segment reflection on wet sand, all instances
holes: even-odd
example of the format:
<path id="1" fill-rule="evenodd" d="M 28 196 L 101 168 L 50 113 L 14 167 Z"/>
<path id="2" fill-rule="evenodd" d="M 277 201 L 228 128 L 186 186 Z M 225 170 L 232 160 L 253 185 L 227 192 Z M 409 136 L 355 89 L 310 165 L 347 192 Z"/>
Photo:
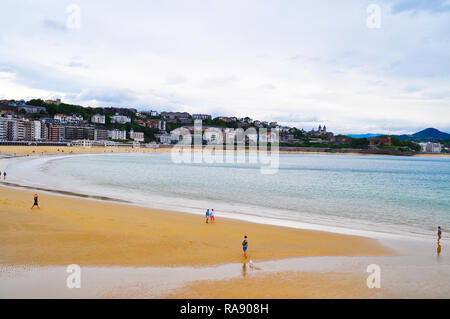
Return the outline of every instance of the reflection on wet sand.
<path id="1" fill-rule="evenodd" d="M 247 268 L 246 263 L 244 260 L 242 267 L 242 277 L 246 277 L 247 273 Z"/>

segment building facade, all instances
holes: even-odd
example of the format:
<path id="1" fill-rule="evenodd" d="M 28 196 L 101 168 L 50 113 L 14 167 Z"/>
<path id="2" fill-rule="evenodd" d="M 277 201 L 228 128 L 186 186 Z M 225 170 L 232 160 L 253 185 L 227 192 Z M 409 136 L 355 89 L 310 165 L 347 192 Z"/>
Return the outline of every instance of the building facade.
<path id="1" fill-rule="evenodd" d="M 144 133 L 142 132 L 134 132 L 133 128 L 129 133 L 130 139 L 131 139 L 138 142 L 144 142 Z"/>
<path id="2" fill-rule="evenodd" d="M 117 112 L 115 115 L 111 116 L 111 123 L 115 123 L 122 124 L 130 123 L 131 122 L 131 118 L 127 116 L 121 115 L 120 116 Z"/>
<path id="3" fill-rule="evenodd" d="M 442 145 L 439 143 L 428 142 L 424 143 L 419 143 L 419 144 L 421 147 L 421 152 L 434 153 L 441 153 L 442 151 Z"/>
<path id="4" fill-rule="evenodd" d="M 96 114 L 91 117 L 91 122 L 97 124 L 105 124 L 106 120 L 106 119 L 105 115 L 97 114 Z"/>
<path id="5" fill-rule="evenodd" d="M 125 140 L 127 139 L 126 135 L 126 131 L 125 130 L 121 131 L 121 130 L 116 129 L 114 130 L 109 131 L 109 137 L 113 140 Z"/>

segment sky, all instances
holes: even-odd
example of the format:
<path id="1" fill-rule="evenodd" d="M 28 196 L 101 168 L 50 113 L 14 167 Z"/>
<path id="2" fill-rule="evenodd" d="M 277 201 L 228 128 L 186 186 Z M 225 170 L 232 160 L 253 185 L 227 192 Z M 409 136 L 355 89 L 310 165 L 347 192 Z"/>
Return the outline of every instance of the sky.
<path id="1" fill-rule="evenodd" d="M 428 127 L 450 132 L 450 0 L 371 0 L 311 1 L 289 0 L 209 0 L 95 1 L 73 0 L 44 1 L 2 0 L 0 4 L 0 99 L 62 98 L 64 102 L 88 106 L 134 107 L 140 110 L 179 111 L 243 117 L 271 121 L 308 130 L 324 123 L 330 131 L 343 134 L 372 133 L 404 134 L 413 133 Z"/>

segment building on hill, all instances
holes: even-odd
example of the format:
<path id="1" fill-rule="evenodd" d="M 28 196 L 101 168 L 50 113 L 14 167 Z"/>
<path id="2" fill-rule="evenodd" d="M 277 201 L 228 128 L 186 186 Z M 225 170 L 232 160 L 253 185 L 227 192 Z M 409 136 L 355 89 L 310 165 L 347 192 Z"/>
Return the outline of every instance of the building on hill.
<path id="1" fill-rule="evenodd" d="M 62 124 L 75 124 L 79 123 L 83 121 L 83 119 L 82 115 L 78 114 L 73 114 L 69 115 L 63 114 L 55 114 L 53 118 L 58 121 Z"/>
<path id="2" fill-rule="evenodd" d="M 111 116 L 111 123 L 115 123 L 122 124 L 130 123 L 131 122 L 131 118 L 127 116 L 121 115 L 118 113 L 114 114 L 116 115 Z"/>
<path id="3" fill-rule="evenodd" d="M 307 133 L 310 135 L 315 136 L 319 136 L 326 135 L 327 131 L 327 129 L 325 125 L 323 127 L 320 125 L 319 125 L 317 130 L 312 129 L 312 130 Z"/>
<path id="4" fill-rule="evenodd" d="M 237 118 L 235 117 L 231 117 L 219 116 L 218 119 L 228 123 L 231 122 L 236 122 L 237 120 Z"/>
<path id="5" fill-rule="evenodd" d="M 143 116 L 158 117 L 159 115 L 159 113 L 158 112 L 153 110 L 148 110 L 150 111 L 144 111 L 140 112 L 142 117 Z"/>
<path id="6" fill-rule="evenodd" d="M 207 120 L 211 119 L 211 115 L 205 114 L 193 114 L 192 117 L 193 119 L 198 120 Z"/>
<path id="7" fill-rule="evenodd" d="M 57 105 L 61 104 L 61 100 L 62 99 L 58 98 L 54 100 L 49 99 L 44 101 L 47 104 L 53 104 Z"/>
<path id="8" fill-rule="evenodd" d="M 8 105 L 13 106 L 19 107 L 20 106 L 25 106 L 26 104 L 25 100 L 12 100 L 8 102 Z"/>
<path id="9" fill-rule="evenodd" d="M 166 121 L 162 120 L 153 120 L 145 122 L 145 125 L 148 127 L 157 129 L 161 131 L 165 131 L 166 129 Z"/>
<path id="10" fill-rule="evenodd" d="M 106 116 L 104 115 L 98 114 L 94 114 L 91 118 L 91 122 L 97 124 L 105 124 L 106 120 Z"/>
<path id="11" fill-rule="evenodd" d="M 29 105 L 24 105 L 22 106 L 18 106 L 17 109 L 19 113 L 21 112 L 25 112 L 26 114 L 30 114 L 43 112 L 46 113 L 46 107 L 37 106 Z"/>
<path id="12" fill-rule="evenodd" d="M 17 106 L 13 106 L 6 103 L 0 103 L 0 113 L 3 114 L 15 114 L 19 111 L 18 110 Z"/>
<path id="13" fill-rule="evenodd" d="M 169 123 L 191 123 L 192 121 L 190 114 L 186 112 L 161 112 L 161 116 Z"/>

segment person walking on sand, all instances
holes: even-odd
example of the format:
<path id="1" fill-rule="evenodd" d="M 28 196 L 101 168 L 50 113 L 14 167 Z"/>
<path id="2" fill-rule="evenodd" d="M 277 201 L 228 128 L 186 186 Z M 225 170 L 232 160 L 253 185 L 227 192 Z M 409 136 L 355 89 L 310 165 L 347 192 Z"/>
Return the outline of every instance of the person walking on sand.
<path id="1" fill-rule="evenodd" d="M 215 218 L 215 214 L 214 209 L 212 209 L 210 215 L 211 223 L 214 224 Z"/>
<path id="2" fill-rule="evenodd" d="M 5 179 L 6 181 L 6 174 L 7 176 L 6 172 L 3 172 L 4 181 Z"/>
<path id="3" fill-rule="evenodd" d="M 243 249 L 244 258 L 247 258 L 247 254 L 248 242 L 247 237 L 245 234 L 244 239 L 242 243 Z"/>
<path id="4" fill-rule="evenodd" d="M 438 242 L 439 244 L 442 237 L 442 233 L 441 228 L 442 227 L 438 226 L 438 230 L 437 234 L 438 240 Z"/>
<path id="5" fill-rule="evenodd" d="M 32 209 L 36 206 L 39 210 L 40 208 L 38 202 L 38 194 L 35 194 L 34 197 L 34 202 L 31 208 Z"/>
<path id="6" fill-rule="evenodd" d="M 206 216 L 206 223 L 208 223 L 210 215 L 209 209 L 208 208 L 205 214 Z"/>

